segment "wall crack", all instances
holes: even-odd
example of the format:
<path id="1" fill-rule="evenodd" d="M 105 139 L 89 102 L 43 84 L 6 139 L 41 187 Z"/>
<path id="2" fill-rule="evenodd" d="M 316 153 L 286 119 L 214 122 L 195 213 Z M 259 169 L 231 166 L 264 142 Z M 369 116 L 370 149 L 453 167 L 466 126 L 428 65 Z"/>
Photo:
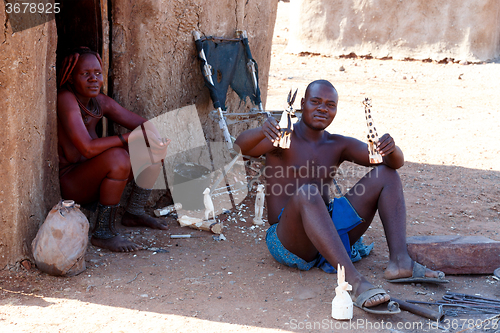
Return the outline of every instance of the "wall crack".
<path id="1" fill-rule="evenodd" d="M 235 0 L 235 14 L 236 24 L 236 28 L 237 30 L 239 26 L 238 15 L 238 11 L 239 7 L 238 4 L 238 0 Z"/>
<path id="2" fill-rule="evenodd" d="M 7 33 L 8 23 L 9 19 L 7 13 L 5 13 L 4 30 L 4 41 L 3 39 L 2 44 L 5 44 L 7 40 Z"/>

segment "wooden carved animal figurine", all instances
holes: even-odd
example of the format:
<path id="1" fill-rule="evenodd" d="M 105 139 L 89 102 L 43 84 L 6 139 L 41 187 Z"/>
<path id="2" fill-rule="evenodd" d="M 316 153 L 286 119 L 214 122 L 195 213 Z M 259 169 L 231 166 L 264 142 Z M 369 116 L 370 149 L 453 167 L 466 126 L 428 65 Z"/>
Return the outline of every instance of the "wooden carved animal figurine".
<path id="1" fill-rule="evenodd" d="M 351 291 L 352 287 L 349 283 L 345 281 L 345 268 L 338 263 L 337 274 L 337 279 L 338 285 L 335 289 L 336 295 L 332 301 L 332 317 L 337 320 L 347 320 L 352 319 L 353 315 L 353 303 L 351 297 L 347 291 Z"/>
<path id="2" fill-rule="evenodd" d="M 293 125 L 297 122 L 298 118 L 295 116 L 295 112 L 293 108 L 293 104 L 295 100 L 298 90 L 298 88 L 292 96 L 292 89 L 289 93 L 287 99 L 288 106 L 287 110 L 283 111 L 279 124 L 280 128 L 280 135 L 273 143 L 274 147 L 279 147 L 287 150 L 290 146 L 291 140 L 291 135 L 293 131 Z"/>
<path id="3" fill-rule="evenodd" d="M 279 123 L 280 129 L 280 136 L 279 138 L 275 140 L 274 145 L 276 147 L 280 146 L 279 147 L 284 149 L 288 149 L 290 147 L 291 139 L 291 135 L 293 131 L 293 125 L 290 113 L 286 111 L 284 111 L 281 118 Z"/>
<path id="4" fill-rule="evenodd" d="M 371 111 L 371 101 L 368 97 L 363 102 L 365 109 L 365 115 L 367 123 L 368 131 L 367 140 L 368 138 L 368 147 L 370 163 L 376 164 L 384 162 L 382 156 L 377 152 L 376 148 L 379 141 L 379 138 L 376 130 Z"/>
<path id="5" fill-rule="evenodd" d="M 204 195 L 205 216 L 205 220 L 209 220 L 209 214 L 212 213 L 213 218 L 215 222 L 215 218 L 214 207 L 210 194 L 210 189 L 208 188 L 206 188 L 203 193 Z"/>
<path id="6" fill-rule="evenodd" d="M 263 225 L 264 223 L 262 219 L 263 213 L 265 195 L 264 192 L 264 185 L 260 183 L 257 187 L 257 192 L 255 202 L 255 216 L 252 222 L 256 225 Z"/>

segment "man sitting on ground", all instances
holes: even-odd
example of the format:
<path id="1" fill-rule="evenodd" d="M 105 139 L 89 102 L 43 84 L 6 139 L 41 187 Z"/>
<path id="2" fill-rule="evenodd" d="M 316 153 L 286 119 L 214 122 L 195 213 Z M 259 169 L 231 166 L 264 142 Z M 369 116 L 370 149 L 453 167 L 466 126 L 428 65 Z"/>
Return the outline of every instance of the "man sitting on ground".
<path id="1" fill-rule="evenodd" d="M 430 270 L 411 260 L 407 252 L 406 239 L 406 212 L 401 181 L 396 170 L 404 165 L 403 154 L 390 135 L 384 134 L 380 139 L 377 150 L 383 157 L 383 162 L 376 166 L 342 197 L 330 202 L 329 195 L 335 173 L 342 162 L 349 161 L 365 166 L 370 166 L 367 144 L 353 138 L 329 133 L 325 130 L 334 119 L 337 112 L 338 93 L 329 81 L 319 80 L 310 83 L 301 101 L 302 119 L 294 126 L 289 149 L 275 148 L 272 143 L 278 138 L 280 129 L 276 120 L 270 116 L 261 127 L 244 131 L 235 142 L 243 154 L 255 157 L 266 154 L 266 197 L 270 227 L 267 232 L 266 242 L 273 257 L 280 263 L 303 270 L 308 270 L 326 259 L 333 267 L 344 266 L 346 279 L 353 287 L 352 292 L 356 305 L 369 312 L 382 313 L 391 313 L 389 305 L 390 297 L 383 289 L 376 288 L 356 270 L 350 259 L 350 245 L 357 241 L 369 227 L 377 210 L 383 225 L 390 253 L 389 263 L 383 276 L 391 282 L 401 282 L 417 276 L 422 281 L 443 282 L 444 273 Z"/>

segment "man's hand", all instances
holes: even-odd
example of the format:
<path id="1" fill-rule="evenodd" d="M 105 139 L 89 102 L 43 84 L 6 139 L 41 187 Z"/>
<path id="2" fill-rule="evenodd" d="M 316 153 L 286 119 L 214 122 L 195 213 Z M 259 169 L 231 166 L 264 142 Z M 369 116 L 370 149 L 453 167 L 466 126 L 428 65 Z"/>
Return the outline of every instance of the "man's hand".
<path id="1" fill-rule="evenodd" d="M 394 152 L 396 148 L 396 146 L 394 140 L 390 135 L 386 133 L 379 140 L 377 144 L 377 150 L 382 156 L 386 156 Z"/>
<path id="2" fill-rule="evenodd" d="M 274 117 L 271 116 L 266 119 L 262 126 L 262 130 L 266 138 L 267 138 L 272 142 L 274 143 L 275 139 L 276 141 L 280 136 L 280 127 L 277 121 Z"/>
<path id="3" fill-rule="evenodd" d="M 260 127 L 249 129 L 241 133 L 236 140 L 235 145 L 239 147 L 238 152 L 241 148 L 241 154 L 257 157 L 265 154 L 276 148 L 273 145 L 276 140 L 280 137 L 280 126 L 276 119 L 271 116 L 269 116 Z"/>
<path id="4" fill-rule="evenodd" d="M 376 150 L 382 155 L 384 160 L 383 163 L 388 166 L 394 169 L 398 169 L 404 165 L 404 157 L 403 153 L 400 148 L 396 146 L 393 138 L 388 134 L 384 134 L 379 140 Z"/>

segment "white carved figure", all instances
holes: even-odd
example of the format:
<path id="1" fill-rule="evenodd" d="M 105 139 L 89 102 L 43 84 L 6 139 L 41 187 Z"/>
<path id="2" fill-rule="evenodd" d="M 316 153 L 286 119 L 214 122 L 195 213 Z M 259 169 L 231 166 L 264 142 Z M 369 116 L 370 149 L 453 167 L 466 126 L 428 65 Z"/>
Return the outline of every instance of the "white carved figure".
<path id="1" fill-rule="evenodd" d="M 280 130 L 280 135 L 273 143 L 274 147 L 279 147 L 285 149 L 289 149 L 291 142 L 291 135 L 293 131 L 293 125 L 299 120 L 295 115 L 295 111 L 293 108 L 293 104 L 295 100 L 298 90 L 296 90 L 292 97 L 292 90 L 290 90 L 287 99 L 288 106 L 287 110 L 283 111 L 282 115 L 279 122 Z"/>
<path id="2" fill-rule="evenodd" d="M 291 142 L 291 135 L 293 131 L 294 120 L 293 122 L 291 112 L 285 111 L 282 114 L 279 124 L 280 128 L 280 137 L 274 141 L 274 146 L 276 147 L 280 146 L 278 147 L 285 149 L 289 149 Z"/>
<path id="3" fill-rule="evenodd" d="M 204 195 L 205 216 L 205 220 L 209 220 L 209 214 L 212 213 L 213 218 L 215 222 L 215 218 L 214 207 L 210 194 L 210 189 L 208 188 L 206 188 L 203 193 Z"/>
<path id="4" fill-rule="evenodd" d="M 353 303 L 351 298 L 347 290 L 351 291 L 352 287 L 349 283 L 345 281 L 345 268 L 338 263 L 337 274 L 337 279 L 338 285 L 335 289 L 336 295 L 332 301 L 332 317 L 337 320 L 348 320 L 352 319 L 353 315 Z"/>
<path id="5" fill-rule="evenodd" d="M 377 144 L 379 141 L 378 135 L 375 126 L 371 112 L 371 101 L 368 97 L 363 102 L 365 109 L 365 115 L 367 123 L 368 131 L 367 140 L 368 138 L 368 147 L 370 163 L 374 163 L 375 164 L 383 162 L 383 158 L 376 150 Z"/>
<path id="6" fill-rule="evenodd" d="M 264 206 L 265 193 L 264 192 L 264 185 L 260 183 L 257 187 L 257 192 L 255 202 L 255 217 L 252 222 L 256 225 L 263 225 L 264 223 L 262 219 Z"/>

